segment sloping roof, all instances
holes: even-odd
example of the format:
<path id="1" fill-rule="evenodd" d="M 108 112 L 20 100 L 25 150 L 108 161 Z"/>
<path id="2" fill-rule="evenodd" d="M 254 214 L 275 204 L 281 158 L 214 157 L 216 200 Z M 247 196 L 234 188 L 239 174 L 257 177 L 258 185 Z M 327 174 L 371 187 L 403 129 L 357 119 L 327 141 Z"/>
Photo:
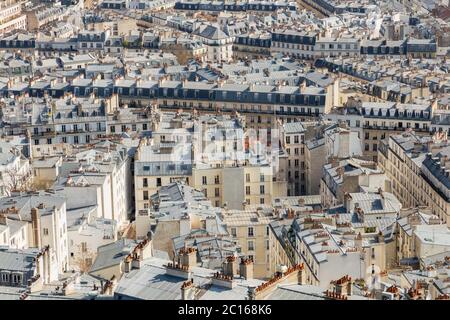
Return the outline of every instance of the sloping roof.
<path id="1" fill-rule="evenodd" d="M 216 26 L 210 25 L 205 26 L 207 27 L 202 26 L 194 32 L 196 34 L 202 37 L 212 40 L 217 40 L 224 39 L 228 38 L 228 35 L 226 34 Z"/>
<path id="2" fill-rule="evenodd" d="M 34 269 L 36 268 L 35 259 L 39 251 L 35 249 L 17 250 L 11 249 L 5 250 L 0 250 L 0 270 L 17 271 L 27 274 L 27 279 L 31 277 L 34 273 Z"/>
<path id="3" fill-rule="evenodd" d="M 268 300 L 325 300 L 323 293 L 323 291 L 320 287 L 309 285 L 302 285 L 295 284 L 291 285 L 287 285 L 279 286 L 271 293 L 265 298 Z"/>
<path id="4" fill-rule="evenodd" d="M 285 133 L 289 134 L 296 133 L 303 133 L 305 130 L 301 122 L 291 122 L 289 123 L 285 123 L 283 126 Z"/>
<path id="5" fill-rule="evenodd" d="M 131 270 L 122 277 L 117 286 L 115 292 L 115 297 L 119 296 L 123 299 L 146 300 L 181 300 L 181 286 L 186 279 L 165 273 L 167 269 L 164 265 L 170 262 L 153 257 L 144 261 L 140 269 Z M 226 288 L 216 285 L 212 285 L 211 278 L 215 272 L 214 270 L 197 267 L 191 268 L 192 278 L 196 286 L 202 288 L 197 299 L 206 300 L 243 300 L 247 295 L 249 285 L 256 286 L 260 285 L 264 281 L 253 279 L 245 280 L 241 278 L 235 278 L 236 286 L 232 289 Z"/>
<path id="6" fill-rule="evenodd" d="M 120 264 L 121 260 L 130 253 L 137 244 L 135 240 L 126 239 L 122 239 L 113 243 L 102 246 L 98 248 L 97 252 L 97 256 L 90 270 L 91 273 L 97 271 L 116 265 Z"/>

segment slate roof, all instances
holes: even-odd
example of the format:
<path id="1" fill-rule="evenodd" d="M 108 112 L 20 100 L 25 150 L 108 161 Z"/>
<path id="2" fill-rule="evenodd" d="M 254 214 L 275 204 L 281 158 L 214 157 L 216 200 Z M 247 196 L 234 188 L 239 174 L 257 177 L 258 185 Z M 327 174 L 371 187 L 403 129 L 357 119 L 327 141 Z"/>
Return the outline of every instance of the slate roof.
<path id="1" fill-rule="evenodd" d="M 90 273 L 98 271 L 112 266 L 119 265 L 122 260 L 134 249 L 138 242 L 134 240 L 126 239 L 121 239 L 117 241 L 97 248 L 97 255 L 93 264 L 90 270 Z"/>
<path id="2" fill-rule="evenodd" d="M 133 270 L 128 273 L 123 275 L 116 288 L 115 293 L 115 298 L 127 299 L 150 300 L 181 300 L 181 286 L 187 279 L 167 274 L 165 265 L 170 261 L 168 261 L 153 257 L 144 261 L 140 269 Z M 195 285 L 202 288 L 197 299 L 206 300 L 243 300 L 247 296 L 248 286 L 257 286 L 264 281 L 254 279 L 246 280 L 239 278 L 235 278 L 236 284 L 236 288 L 230 289 L 211 284 L 211 277 L 216 271 L 209 269 L 197 267 L 192 267 L 192 278 Z"/>
<path id="3" fill-rule="evenodd" d="M 209 25 L 205 26 L 207 27 L 202 26 L 194 32 L 196 34 L 202 37 L 212 40 L 219 40 L 228 38 L 229 36 L 224 32 L 217 26 Z"/>
<path id="4" fill-rule="evenodd" d="M 5 270 L 13 272 L 22 272 L 24 275 L 24 279 L 25 283 L 34 276 L 37 267 L 35 261 L 36 258 L 40 251 L 34 248 L 32 249 L 21 250 L 2 248 L 0 251 L 0 270 Z"/>

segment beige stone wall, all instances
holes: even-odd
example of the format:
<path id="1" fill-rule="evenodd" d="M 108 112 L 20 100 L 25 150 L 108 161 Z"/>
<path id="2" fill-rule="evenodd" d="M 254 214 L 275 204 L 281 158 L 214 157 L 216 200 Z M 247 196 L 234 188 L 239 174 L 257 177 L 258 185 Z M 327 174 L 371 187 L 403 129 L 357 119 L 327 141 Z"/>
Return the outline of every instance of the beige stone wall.
<path id="1" fill-rule="evenodd" d="M 153 247 L 155 250 L 159 250 L 167 252 L 172 259 L 173 253 L 172 238 L 180 235 L 180 223 L 178 219 L 173 221 L 159 221 L 153 239 Z"/>
<path id="2" fill-rule="evenodd" d="M 248 233 L 248 225 L 236 227 L 236 237 L 234 237 L 238 242 L 242 249 L 242 253 L 245 255 L 252 255 L 254 263 L 254 277 L 263 279 L 269 277 L 273 274 L 270 269 L 270 258 L 269 251 L 266 246 L 269 239 L 267 232 L 268 224 L 262 224 L 260 225 L 251 225 L 254 229 L 254 236 L 249 238 Z M 248 242 L 253 240 L 254 250 L 248 250 Z"/>

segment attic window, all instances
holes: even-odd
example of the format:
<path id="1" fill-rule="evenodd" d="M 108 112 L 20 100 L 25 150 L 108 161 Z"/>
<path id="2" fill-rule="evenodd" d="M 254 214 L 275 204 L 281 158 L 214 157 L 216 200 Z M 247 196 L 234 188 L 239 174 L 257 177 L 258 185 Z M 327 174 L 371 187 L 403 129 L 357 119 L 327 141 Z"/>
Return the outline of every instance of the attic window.
<path id="1" fill-rule="evenodd" d="M 150 171 L 150 166 L 144 166 L 143 169 L 145 171 Z"/>

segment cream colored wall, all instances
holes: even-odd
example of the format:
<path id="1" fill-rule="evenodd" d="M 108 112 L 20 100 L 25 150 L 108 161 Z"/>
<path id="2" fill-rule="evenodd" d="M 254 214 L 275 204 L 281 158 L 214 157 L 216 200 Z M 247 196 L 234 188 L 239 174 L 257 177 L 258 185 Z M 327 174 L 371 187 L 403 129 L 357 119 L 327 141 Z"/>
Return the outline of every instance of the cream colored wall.
<path id="1" fill-rule="evenodd" d="M 265 278 L 269 277 L 273 274 L 270 269 L 270 256 L 268 251 L 266 248 L 266 243 L 269 239 L 269 237 L 266 233 L 267 224 L 262 224 L 260 225 L 251 225 L 254 229 L 254 237 L 248 237 L 248 227 L 250 227 L 246 225 L 236 227 L 236 237 L 233 238 L 238 241 L 242 249 L 242 253 L 245 255 L 254 255 L 254 278 Z M 248 251 L 248 240 L 254 241 L 254 251 Z M 231 234 L 230 228 L 228 228 L 228 232 Z"/>
<path id="2" fill-rule="evenodd" d="M 116 265 L 99 270 L 98 270 L 94 272 L 90 272 L 91 275 L 102 278 L 102 279 L 109 280 L 114 276 L 117 278 L 115 279 L 120 279 L 122 273 L 120 268 L 120 264 L 118 264 Z"/>
<path id="3" fill-rule="evenodd" d="M 385 170 L 386 175 L 392 182 L 392 192 L 399 200 L 404 208 L 422 205 L 429 206 L 434 214 L 438 215 L 444 223 L 450 226 L 450 203 L 443 199 L 440 194 L 436 192 L 422 176 L 420 167 L 413 161 L 407 157 L 399 146 L 391 139 L 389 143 L 390 148 L 388 152 L 388 158 L 384 157 L 381 153 L 377 153 L 380 158 L 379 167 Z"/>
<path id="4" fill-rule="evenodd" d="M 157 186 L 157 178 L 161 178 L 161 186 L 167 185 L 174 181 L 178 180 L 185 181 L 189 177 L 183 176 L 135 176 L 135 206 L 136 210 L 144 209 L 144 203 L 151 203 L 147 200 L 144 200 L 144 191 L 148 191 L 148 196 L 150 200 L 151 196 L 159 191 L 160 187 Z M 144 187 L 143 184 L 144 178 L 147 178 L 148 183 L 148 187 Z"/>
<path id="5" fill-rule="evenodd" d="M 291 265 L 290 261 L 284 249 L 276 237 L 270 229 L 269 236 L 269 245 L 270 243 L 269 257 L 270 261 L 269 262 L 270 274 L 273 274 L 278 271 L 276 267 L 283 265 L 290 267 Z"/>
<path id="6" fill-rule="evenodd" d="M 114 23 L 117 23 L 118 35 L 128 35 L 130 31 L 133 31 L 138 30 L 137 23 L 136 19 L 126 18 L 121 20 L 117 20 L 113 22 L 105 22 L 90 24 L 89 27 L 94 29 L 96 31 L 103 31 L 109 29 L 113 30 L 112 29 Z"/>
<path id="7" fill-rule="evenodd" d="M 206 189 L 207 197 L 212 203 L 214 205 L 218 204 L 219 207 L 223 206 L 224 202 L 223 197 L 224 192 L 222 182 L 223 184 L 223 169 L 219 168 L 200 169 L 194 168 L 192 172 L 192 177 L 189 181 L 191 186 L 196 189 L 202 191 Z M 219 184 L 215 184 L 215 178 L 217 175 L 219 178 Z M 219 190 L 219 194 L 216 198 L 215 194 L 215 190 L 217 187 Z M 206 177 L 207 181 L 206 185 L 203 184 L 203 177 Z"/>
<path id="8" fill-rule="evenodd" d="M 57 169 L 56 167 L 54 168 L 34 168 L 34 184 L 43 188 L 48 188 L 55 180 L 56 182 L 57 174 Z"/>
<path id="9" fill-rule="evenodd" d="M 172 221 L 159 221 L 157 226 L 156 231 L 153 237 L 153 249 L 158 250 L 164 251 L 168 253 L 171 258 L 173 254 L 172 238 L 180 235 L 180 224 L 179 220 L 174 220 Z"/>

